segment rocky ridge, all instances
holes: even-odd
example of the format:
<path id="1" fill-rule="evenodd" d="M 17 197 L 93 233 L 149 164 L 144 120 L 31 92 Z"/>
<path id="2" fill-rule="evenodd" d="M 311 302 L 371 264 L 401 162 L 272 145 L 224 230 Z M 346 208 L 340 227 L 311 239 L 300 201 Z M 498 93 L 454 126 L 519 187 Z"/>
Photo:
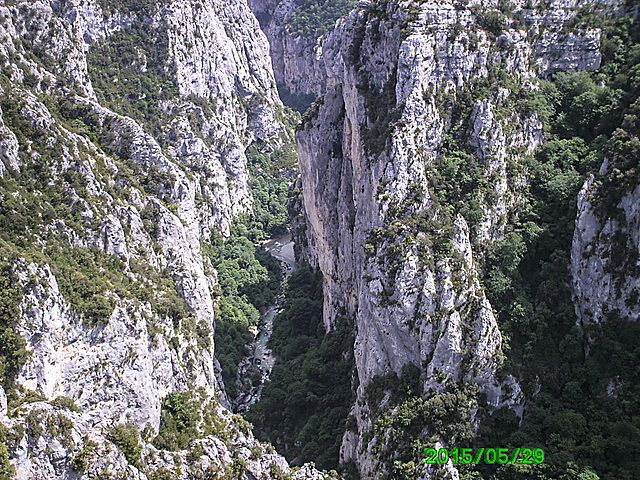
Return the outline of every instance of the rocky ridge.
<path id="1" fill-rule="evenodd" d="M 353 410 L 358 429 L 344 434 L 342 460 L 354 460 L 365 479 L 390 466 L 374 452 L 386 439 L 371 437 L 374 421 L 366 387 L 376 378 L 395 372 L 400 375 L 405 364 L 421 366 L 424 396 L 443 390 L 449 381 L 479 384 L 491 408 L 507 405 L 521 413 L 523 399 L 515 379 L 500 373 L 503 341 L 492 309 L 479 282 L 478 262 L 489 245 L 503 238 L 511 215 L 516 215 L 527 180 L 519 159 L 533 152 L 543 139 L 541 119 L 522 97 L 539 89 L 537 78 L 562 70 L 596 69 L 600 63 L 600 31 L 593 26 L 564 31 L 578 12 L 578 3 L 558 1 L 551 5 L 517 2 L 506 12 L 498 2 L 427 2 L 421 3 L 363 2 L 322 40 L 320 65 L 324 65 L 327 87 L 304 119 L 297 137 L 301 175 L 291 207 L 302 258 L 323 270 L 326 326 L 328 330 L 339 315 L 353 316 L 357 331 L 355 353 L 358 381 L 357 400 Z M 479 174 L 489 182 L 477 191 L 476 204 L 461 213 L 442 207 L 444 160 L 465 154 L 477 159 Z M 616 2 L 595 5 L 612 14 L 617 10 Z M 449 465 L 447 476 L 457 479 L 457 472 Z"/>
<path id="2" fill-rule="evenodd" d="M 599 204 L 595 179 L 591 177 L 585 183 L 578 198 L 578 215 L 573 239 L 571 272 L 573 279 L 574 303 L 578 320 L 584 329 L 609 320 L 612 315 L 627 321 L 638 321 L 638 292 L 640 265 L 638 258 L 640 250 L 640 186 L 625 194 L 614 208 L 614 213 L 604 213 L 598 208 Z M 601 169 L 600 174 L 605 174 L 610 166 L 607 160 Z"/>

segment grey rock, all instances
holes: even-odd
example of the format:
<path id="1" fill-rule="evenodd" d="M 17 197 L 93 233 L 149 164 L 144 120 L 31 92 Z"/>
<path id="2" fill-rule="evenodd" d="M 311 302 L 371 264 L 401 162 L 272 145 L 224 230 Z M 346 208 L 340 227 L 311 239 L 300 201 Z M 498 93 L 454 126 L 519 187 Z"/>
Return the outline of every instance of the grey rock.
<path id="1" fill-rule="evenodd" d="M 270 54 L 275 78 L 278 83 L 284 85 L 292 94 L 313 94 L 317 96 L 321 95 L 326 87 L 327 77 L 323 57 L 323 42 L 326 37 L 310 38 L 297 33 L 293 33 L 287 23 L 291 15 L 298 6 L 294 0 L 250 0 L 248 4 L 259 20 L 270 46 Z"/>
<path id="2" fill-rule="evenodd" d="M 7 415 L 7 400 L 5 392 L 2 386 L 0 386 L 0 419 L 4 419 Z"/>
<path id="3" fill-rule="evenodd" d="M 218 276 L 201 249 L 215 231 L 226 235 L 237 215 L 250 211 L 252 204 L 245 151 L 254 140 L 270 152 L 281 145 L 284 128 L 276 117 L 281 111 L 265 38 L 245 1 L 166 1 L 141 19 L 134 13 L 104 8 L 94 0 L 62 0 L 51 2 L 26 2 L 0 6 L 0 53 L 13 60 L 0 66 L 10 80 L 3 84 L 3 93 L 16 99 L 16 112 L 39 136 L 39 142 L 17 140 L 17 133 L 0 121 L 0 174 L 12 174 L 7 167 L 19 170 L 22 159 L 45 159 L 51 180 L 60 186 L 70 216 L 51 220 L 36 234 L 34 249 L 82 247 L 114 256 L 112 267 L 120 270 L 122 285 L 104 291 L 107 318 L 96 324 L 75 304 L 76 296 L 63 287 L 69 283 L 45 262 L 15 261 L 11 268 L 22 294 L 15 329 L 25 340 L 30 356 L 16 377 L 17 384 L 45 400 L 26 404 L 7 418 L 4 391 L 0 391 L 0 422 L 8 428 L 39 424 L 43 432 L 28 430 L 17 446 L 11 446 L 11 458 L 19 479 L 89 479 L 102 475 L 145 480 L 148 472 L 161 468 L 173 470 L 177 479 L 193 478 L 211 467 L 222 474 L 242 458 L 250 475 L 263 479 L 293 473 L 284 458 L 253 438 L 244 422 L 225 409 L 225 395 L 214 353 L 214 290 Z M 168 119 L 152 137 L 136 120 L 115 113 L 97 100 L 87 68 L 87 52 L 117 31 L 128 28 L 135 21 L 148 22 L 150 28 L 169 28 L 168 71 L 175 72 L 180 95 L 159 105 Z M 164 452 L 150 444 L 160 427 L 162 401 L 172 391 L 188 391 L 201 396 L 201 409 L 209 408 L 219 423 L 218 434 L 197 439 L 206 453 L 190 467 L 192 451 Z M 89 112 L 98 136 L 83 135 L 68 121 L 53 114 L 43 100 L 42 92 L 61 97 Z M 141 466 L 132 464 L 112 441 L 108 430 L 118 423 L 132 423 L 141 433 Z M 188 308 L 185 317 L 172 319 L 160 307 L 170 289 L 172 284 Z M 21 41 L 26 36 L 53 61 L 35 64 Z M 71 463 L 89 447 L 87 471 L 75 473 Z M 140 48 L 132 66 L 143 72 L 150 67 Z M 318 479 L 323 475 L 308 466 L 296 478 Z M 68 396 L 80 410 L 66 408 L 54 399 Z M 208 338 L 196 333 L 195 324 L 208 326 Z M 57 151 L 50 158 L 40 144 Z M 62 432 L 48 426 L 61 421 Z"/>
<path id="4" fill-rule="evenodd" d="M 575 309 L 579 324 L 584 327 L 607 322 L 611 316 L 629 321 L 638 321 L 640 314 L 638 307 L 638 299 L 640 279 L 640 263 L 637 259 L 640 251 L 640 186 L 636 186 L 624 195 L 613 210 L 602 209 L 596 190 L 597 184 L 592 176 L 585 183 L 578 197 L 578 211 L 572 246 L 571 263 Z M 608 161 L 600 172 L 605 173 Z M 617 211 L 618 215 L 612 215 L 611 211 Z M 624 260 L 616 262 L 615 258 Z"/>
<path id="5" fill-rule="evenodd" d="M 4 177 L 4 171 L 6 167 L 10 167 L 16 170 L 20 169 L 18 153 L 19 149 L 18 141 L 15 135 L 4 123 L 1 117 L 1 109 L 0 112 L 0 177 Z"/>
<path id="6" fill-rule="evenodd" d="M 320 269 L 324 276 L 324 317 L 327 330 L 342 311 L 353 318 L 356 326 L 355 359 L 359 385 L 353 410 L 359 433 L 347 432 L 343 438 L 342 459 L 354 459 L 364 478 L 373 478 L 382 466 L 362 439 L 372 426 L 363 392 L 374 376 L 400 371 L 408 362 L 425 368 L 424 395 L 444 389 L 447 380 L 477 383 L 493 407 L 509 406 L 522 415 L 524 398 L 515 378 L 497 379 L 497 373 L 503 361 L 501 336 L 492 308 L 483 291 L 475 258 L 483 255 L 482 249 L 503 237 L 507 220 L 522 201 L 527 178 L 521 173 L 509 173 L 507 166 L 523 154 L 531 154 L 542 141 L 542 125 L 537 115 L 516 109 L 510 90 L 497 88 L 473 106 L 465 136 L 494 187 L 479 199 L 483 215 L 477 227 L 469 229 L 462 215 L 454 219 L 451 233 L 444 233 L 440 212 L 427 187 L 431 169 L 441 153 L 444 137 L 451 127 L 450 106 L 476 80 L 488 77 L 500 63 L 525 90 L 538 88 L 536 79 L 558 69 L 595 69 L 599 64 L 599 31 L 592 30 L 563 37 L 562 28 L 575 15 L 577 3 L 560 1 L 540 16 L 518 1 L 514 8 L 524 16 L 524 27 L 513 22 L 499 33 L 482 30 L 472 9 L 448 2 L 423 2 L 409 19 L 402 7 L 391 2 L 379 14 L 363 1 L 322 40 L 322 59 L 316 61 L 327 69 L 323 102 L 309 117 L 297 135 L 301 196 L 290 205 L 298 214 L 292 220 L 302 258 Z M 418 233 L 402 223 L 413 216 L 435 222 L 434 233 Z M 452 252 L 443 253 L 430 246 L 444 235 L 452 243 Z M 532 43 L 526 31 L 545 33 Z M 495 8 L 498 2 L 480 2 L 483 8 Z"/>

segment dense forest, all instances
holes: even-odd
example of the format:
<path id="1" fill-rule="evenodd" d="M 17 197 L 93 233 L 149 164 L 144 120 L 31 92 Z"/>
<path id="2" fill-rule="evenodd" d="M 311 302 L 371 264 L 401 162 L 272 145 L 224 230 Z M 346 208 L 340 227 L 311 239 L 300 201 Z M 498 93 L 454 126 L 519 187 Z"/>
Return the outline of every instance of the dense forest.
<path id="1" fill-rule="evenodd" d="M 546 113 L 547 141 L 529 163 L 531 185 L 528 215 L 522 216 L 520 226 L 489 256 L 485 285 L 490 298 L 497 311 L 509 345 L 507 370 L 520 373 L 529 402 L 521 426 L 506 412 L 496 412 L 482 424 L 476 444 L 535 445 L 545 449 L 545 467 L 536 469 L 539 478 L 569 478 L 580 473 L 584 478 L 633 479 L 640 466 L 640 405 L 638 401 L 640 378 L 637 366 L 640 361 L 640 325 L 620 319 L 613 310 L 605 324 L 588 326 L 586 332 L 578 328 L 572 303 L 568 270 L 577 194 L 588 174 L 595 174 L 600 196 L 602 213 L 615 216 L 616 205 L 625 193 L 640 180 L 639 118 L 640 72 L 640 29 L 637 21 L 624 17 L 608 27 L 603 36 L 601 68 L 597 72 L 559 73 L 543 85 L 544 101 L 540 106 Z M 614 396 L 608 394 L 607 378 L 619 378 Z M 614 166 L 603 174 L 598 171 L 605 157 L 613 160 Z M 503 467 L 497 478 L 513 478 L 514 473 Z M 527 224 L 535 225 L 537 234 L 527 234 Z M 619 245 L 620 262 L 624 262 L 624 245 Z M 624 268 L 635 268 L 630 261 Z"/>

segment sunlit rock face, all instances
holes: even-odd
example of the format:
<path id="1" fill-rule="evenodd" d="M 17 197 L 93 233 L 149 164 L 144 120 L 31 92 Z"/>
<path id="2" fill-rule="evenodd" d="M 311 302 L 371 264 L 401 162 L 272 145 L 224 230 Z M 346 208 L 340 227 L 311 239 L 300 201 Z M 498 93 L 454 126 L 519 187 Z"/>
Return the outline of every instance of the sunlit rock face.
<path id="1" fill-rule="evenodd" d="M 479 282 L 478 260 L 492 243 L 502 238 L 511 215 L 516 214 L 528 179 L 518 160 L 534 151 L 543 140 L 542 124 L 536 112 L 518 105 L 517 89 L 537 90 L 537 79 L 562 70 L 594 70 L 600 66 L 600 30 L 580 29 L 567 33 L 562 29 L 576 15 L 577 3 L 558 1 L 548 10 L 516 1 L 513 11 L 503 15 L 500 26 L 490 23 L 488 13 L 499 2 L 473 2 L 469 5 L 441 1 L 416 4 L 363 2 L 319 42 L 321 55 L 313 69 L 324 68 L 324 77 L 318 84 L 324 94 L 307 113 L 297 136 L 301 177 L 292 200 L 293 222 L 303 259 L 320 268 L 324 275 L 324 319 L 328 330 L 342 314 L 354 319 L 356 331 L 355 352 L 358 381 L 358 398 L 352 412 L 357 420 L 357 432 L 346 432 L 343 442 L 343 460 L 354 459 L 364 478 L 373 478 L 382 465 L 370 448 L 376 441 L 362 438 L 373 428 L 364 390 L 375 376 L 400 371 L 408 362 L 422 368 L 425 394 L 443 390 L 448 380 L 477 383 L 491 407 L 508 405 L 521 415 L 523 398 L 515 378 L 498 374 L 503 361 L 502 338 L 491 306 Z M 452 149 L 452 141 L 477 158 L 490 187 L 479 191 L 473 229 L 463 215 L 455 214 L 434 195 L 439 157 Z M 617 3 L 599 6 L 614 13 Z"/>
<path id="2" fill-rule="evenodd" d="M 0 8 L 0 51 L 2 119 L 0 123 L 0 175 L 4 179 L 2 199 L 6 208 L 27 212 L 24 227 L 1 252 L 18 295 L 15 330 L 24 340 L 29 357 L 16 376 L 17 392 L 0 390 L 0 423 L 10 431 L 6 444 L 18 479 L 117 478 L 145 479 L 156 474 L 185 479 L 201 478 L 241 468 L 257 479 L 293 474 L 283 457 L 254 439 L 243 419 L 229 413 L 214 351 L 216 274 L 203 248 L 214 234 L 228 235 L 232 220 L 252 207 L 245 150 L 254 142 L 268 152 L 282 145 L 281 105 L 275 85 L 267 41 L 245 1 L 200 1 L 116 2 L 85 0 L 65 1 L 10 2 Z M 162 405 L 170 392 L 189 392 L 200 438 L 183 449 L 168 452 L 151 444 L 162 427 Z M 112 431 L 113 426 L 130 424 L 128 441 L 136 440 L 128 450 Z M 295 473 L 296 478 L 323 478 L 315 469 L 306 467 Z M 135 81 L 133 90 L 121 85 Z"/>

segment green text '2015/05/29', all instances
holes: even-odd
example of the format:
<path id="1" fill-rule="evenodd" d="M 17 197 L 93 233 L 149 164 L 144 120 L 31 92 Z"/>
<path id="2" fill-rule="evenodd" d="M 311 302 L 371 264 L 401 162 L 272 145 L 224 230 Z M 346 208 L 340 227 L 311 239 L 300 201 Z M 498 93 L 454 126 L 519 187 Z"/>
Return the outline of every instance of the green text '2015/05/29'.
<path id="1" fill-rule="evenodd" d="M 436 449 L 428 447 L 424 449 L 424 453 L 427 457 L 424 461 L 425 464 L 446 464 L 449 460 L 455 465 L 462 464 L 460 465 L 470 464 L 477 465 L 482 461 L 486 464 L 526 464 L 535 465 L 544 462 L 544 451 L 539 448 L 516 448 L 511 451 L 507 448 L 487 448 L 481 447 L 476 450 L 469 448 L 454 448 L 450 450 L 443 448 Z"/>

